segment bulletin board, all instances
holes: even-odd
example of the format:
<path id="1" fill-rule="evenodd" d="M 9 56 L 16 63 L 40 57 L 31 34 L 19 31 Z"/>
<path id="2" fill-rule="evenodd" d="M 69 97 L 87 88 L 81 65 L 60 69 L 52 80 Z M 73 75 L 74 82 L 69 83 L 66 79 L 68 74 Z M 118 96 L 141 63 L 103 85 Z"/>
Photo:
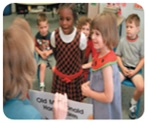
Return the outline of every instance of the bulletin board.
<path id="1" fill-rule="evenodd" d="M 143 7 L 140 5 L 136 3 L 134 5 L 134 9 L 141 10 L 143 10 Z"/>

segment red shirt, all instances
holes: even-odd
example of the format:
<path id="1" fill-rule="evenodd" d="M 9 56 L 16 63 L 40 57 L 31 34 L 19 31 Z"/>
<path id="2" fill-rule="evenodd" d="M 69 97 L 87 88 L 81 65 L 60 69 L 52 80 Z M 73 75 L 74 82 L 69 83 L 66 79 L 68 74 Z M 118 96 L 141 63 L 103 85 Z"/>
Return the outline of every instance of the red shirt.
<path id="1" fill-rule="evenodd" d="M 85 51 L 85 58 L 84 63 L 88 63 L 90 54 L 92 54 L 92 59 L 94 57 L 97 51 L 96 50 L 93 45 L 93 43 L 91 39 L 90 38 L 87 42 L 87 47 Z"/>

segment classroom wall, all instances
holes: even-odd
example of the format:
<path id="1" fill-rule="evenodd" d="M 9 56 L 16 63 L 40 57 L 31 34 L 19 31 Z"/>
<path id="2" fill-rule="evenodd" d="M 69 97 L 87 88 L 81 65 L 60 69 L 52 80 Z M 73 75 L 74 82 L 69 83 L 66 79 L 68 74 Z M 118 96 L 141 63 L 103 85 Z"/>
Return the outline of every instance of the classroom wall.
<path id="1" fill-rule="evenodd" d="M 139 36 L 144 39 L 144 10 L 142 9 L 137 9 L 134 7 L 135 3 L 122 3 L 124 4 L 120 3 L 118 4 L 121 8 L 121 13 L 122 11 L 121 16 L 124 16 L 122 17 L 127 18 L 128 15 L 132 13 L 134 13 L 138 14 L 141 20 L 140 31 Z M 103 12 L 104 7 L 108 4 L 104 3 L 100 3 L 100 12 Z M 123 22 L 122 27 L 122 36 L 125 36 L 125 22 Z"/>
<path id="2" fill-rule="evenodd" d="M 89 3 L 88 6 L 88 15 L 87 16 L 92 19 L 96 16 L 97 13 L 98 15 L 100 8 L 100 4 L 98 3 Z"/>
<path id="3" fill-rule="evenodd" d="M 118 4 L 121 8 L 122 13 L 120 14 L 125 18 L 127 18 L 128 15 L 132 13 L 137 13 L 139 16 L 141 20 L 141 23 L 139 36 L 144 39 L 144 11 L 139 9 L 135 9 L 134 7 L 135 3 L 116 3 L 114 4 Z M 104 7 L 108 4 L 106 3 L 89 3 L 88 6 L 88 16 L 91 18 L 93 18 L 95 13 L 99 12 L 98 13 L 104 12 L 103 11 Z M 125 36 L 125 22 L 123 22 L 122 27 L 122 35 L 120 36 Z M 12 13 L 14 13 L 16 11 L 15 8 L 14 4 L 12 4 Z M 98 12 L 95 12 L 96 11 Z"/>

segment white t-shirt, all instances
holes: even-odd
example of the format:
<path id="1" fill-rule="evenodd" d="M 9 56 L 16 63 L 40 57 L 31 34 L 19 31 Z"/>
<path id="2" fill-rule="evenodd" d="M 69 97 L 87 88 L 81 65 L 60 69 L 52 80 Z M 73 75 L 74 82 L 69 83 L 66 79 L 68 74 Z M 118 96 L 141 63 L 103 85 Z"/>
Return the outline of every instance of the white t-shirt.
<path id="1" fill-rule="evenodd" d="M 75 37 L 77 30 L 77 29 L 75 26 L 73 32 L 71 34 L 67 35 L 64 34 L 60 26 L 59 28 L 59 33 L 61 38 L 64 43 L 68 43 L 72 42 Z M 80 45 L 79 46 L 81 50 L 84 50 L 87 46 L 87 39 L 84 33 L 81 32 L 80 39 Z M 56 47 L 55 44 L 55 31 L 53 31 L 51 35 L 51 43 L 52 47 L 56 48 L 54 47 Z"/>

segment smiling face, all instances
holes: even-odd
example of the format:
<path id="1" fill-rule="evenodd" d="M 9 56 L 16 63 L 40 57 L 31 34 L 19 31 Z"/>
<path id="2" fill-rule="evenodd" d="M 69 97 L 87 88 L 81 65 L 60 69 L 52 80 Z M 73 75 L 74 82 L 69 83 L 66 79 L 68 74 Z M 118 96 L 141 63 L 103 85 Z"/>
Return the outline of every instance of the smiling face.
<path id="1" fill-rule="evenodd" d="M 93 42 L 94 47 L 96 50 L 100 50 L 100 49 L 104 48 L 105 45 L 103 39 L 101 32 L 96 29 L 93 29 L 92 32 L 91 38 Z"/>
<path id="2" fill-rule="evenodd" d="M 90 24 L 88 22 L 87 24 L 82 26 L 81 30 L 85 35 L 87 38 L 89 37 L 90 33 Z"/>
<path id="3" fill-rule="evenodd" d="M 74 20 L 73 14 L 71 9 L 67 8 L 64 8 L 60 10 L 59 14 L 60 18 L 59 23 L 61 27 L 64 34 L 68 34 L 72 33 L 73 30 Z"/>
<path id="4" fill-rule="evenodd" d="M 129 39 L 135 39 L 139 31 L 139 26 L 136 26 L 135 22 L 133 21 L 131 22 L 126 22 L 126 34 Z"/>

